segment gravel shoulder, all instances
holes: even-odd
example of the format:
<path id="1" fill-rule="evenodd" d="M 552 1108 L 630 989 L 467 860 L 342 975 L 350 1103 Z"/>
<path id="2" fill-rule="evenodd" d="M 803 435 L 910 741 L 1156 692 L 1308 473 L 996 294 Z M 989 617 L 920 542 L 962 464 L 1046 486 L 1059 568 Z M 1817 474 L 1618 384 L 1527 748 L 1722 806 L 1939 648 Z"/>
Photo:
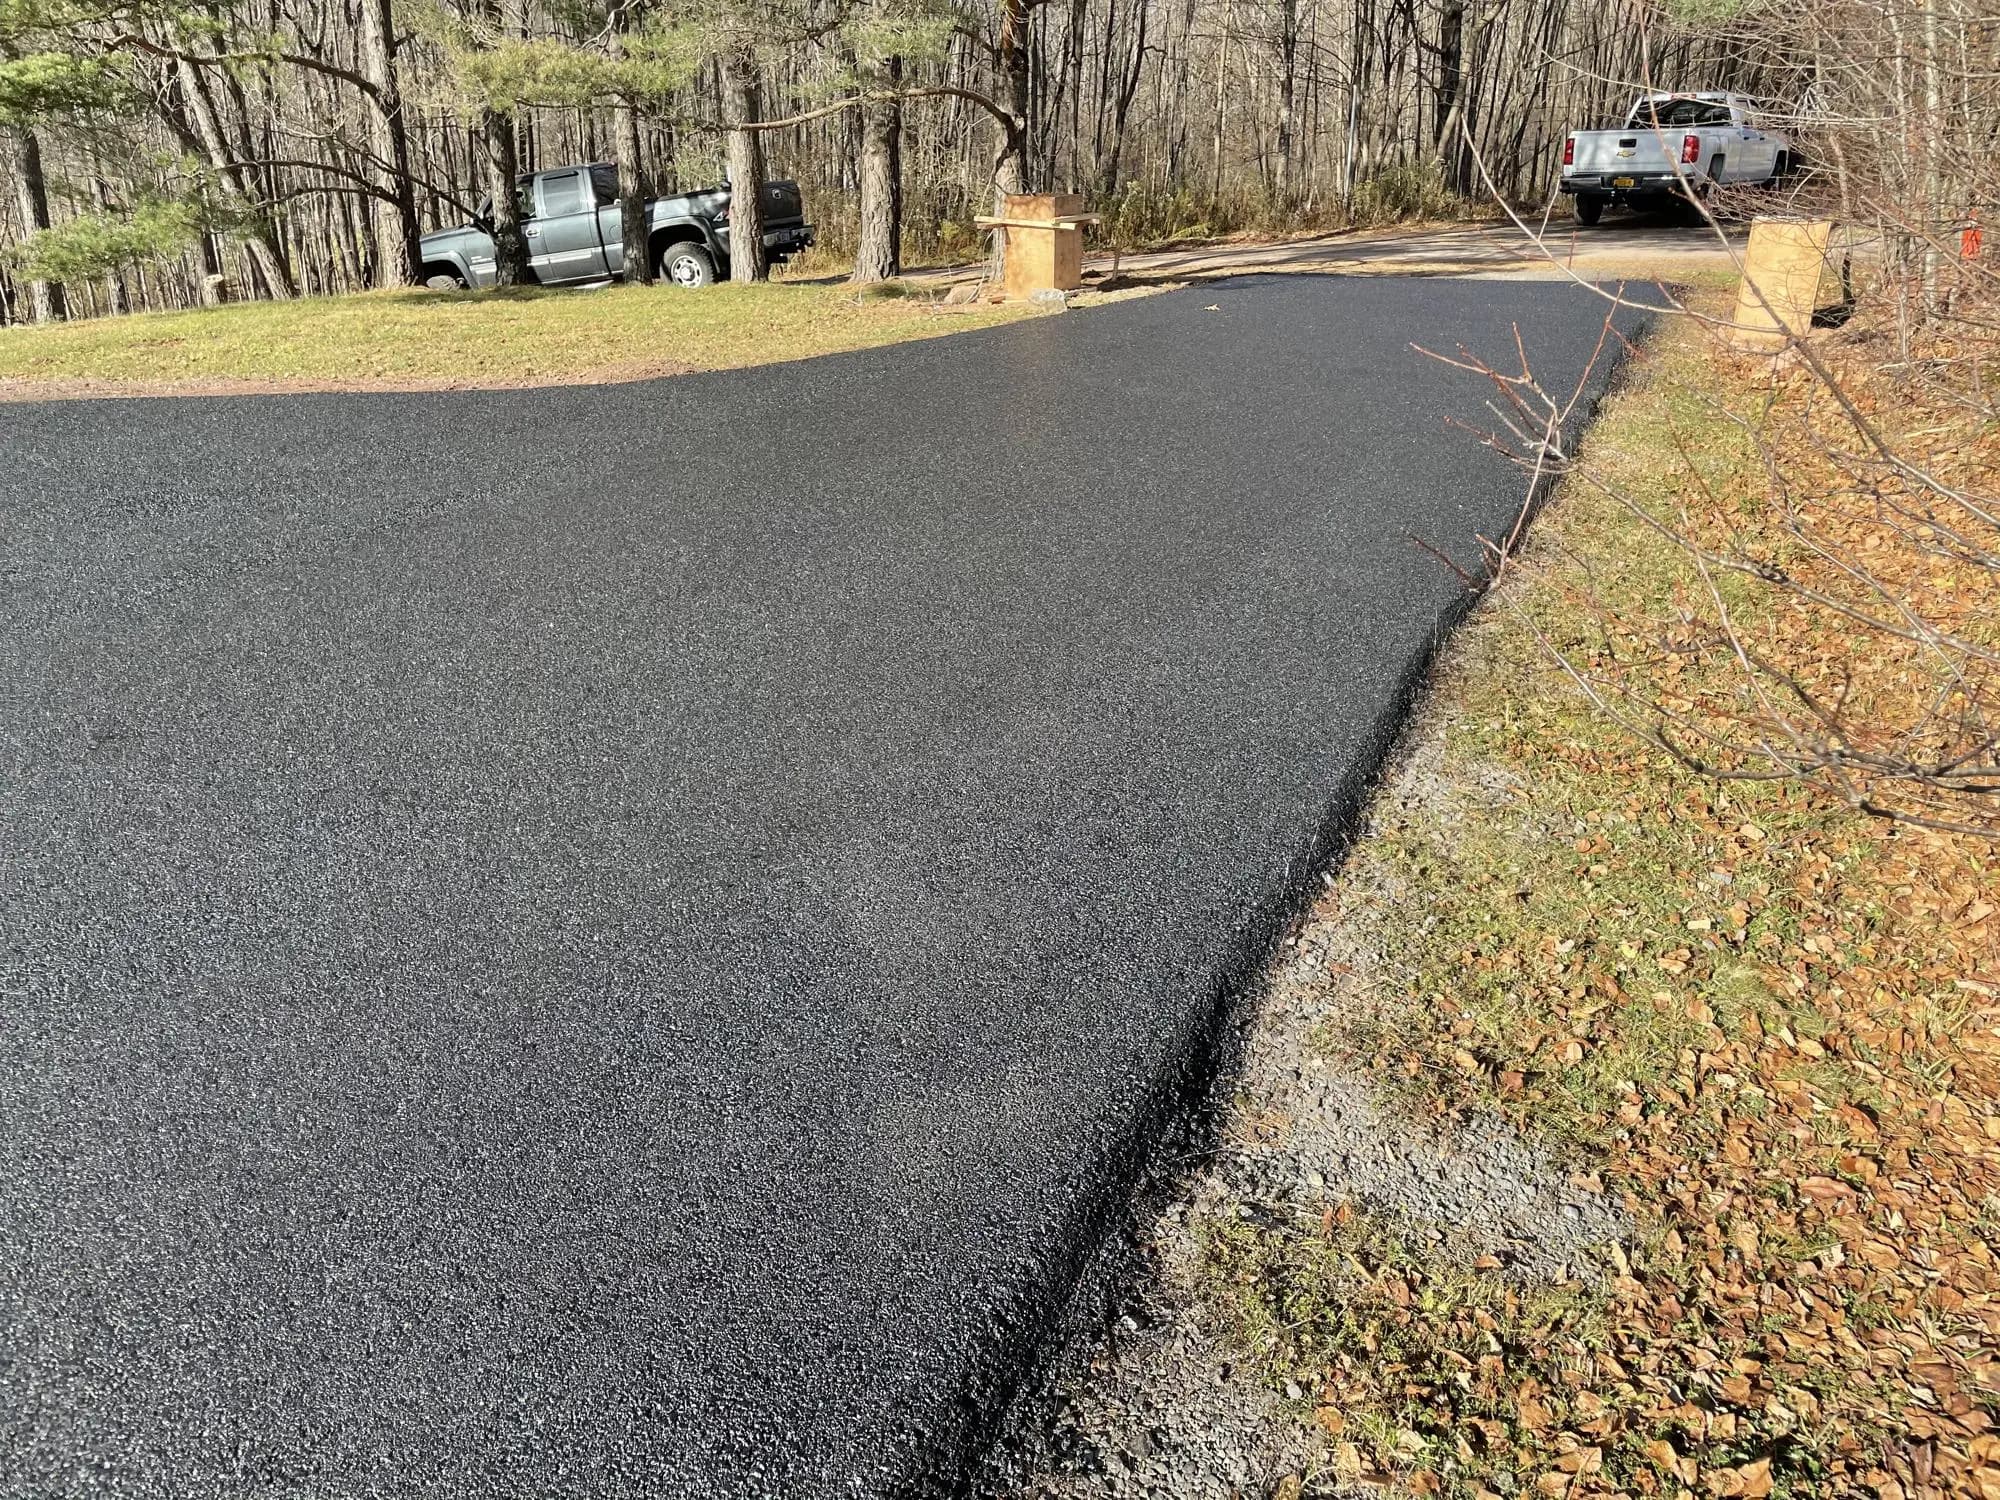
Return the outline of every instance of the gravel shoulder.
<path id="1" fill-rule="evenodd" d="M 1386 1099 L 1379 1078 L 1365 1065 L 1331 1056 L 1325 1045 L 1396 982 L 1381 950 L 1384 911 L 1423 894 L 1395 886 L 1368 857 L 1369 842 L 1415 814 L 1431 822 L 1476 819 L 1512 798 L 1498 774 L 1454 781 L 1441 755 L 1452 702 L 1433 692 L 1412 718 L 1342 871 L 1325 876 L 1321 895 L 1280 947 L 1248 1006 L 1226 1095 L 1215 1102 L 1210 1137 L 1183 1160 L 1110 1275 L 1122 1283 L 1107 1334 L 1087 1332 L 1021 1412 L 1021 1425 L 985 1477 L 984 1500 L 1200 1500 L 1296 1495 L 1303 1476 L 1315 1476 L 1314 1494 L 1334 1494 L 1365 1477 L 1358 1465 L 1338 1472 L 1336 1434 L 1311 1420 L 1313 1393 L 1296 1384 L 1273 1386 L 1256 1367 L 1218 1281 L 1213 1244 L 1218 1224 L 1279 1225 L 1360 1214 L 1358 1233 L 1399 1238 L 1431 1261 L 1503 1275 L 1528 1288 L 1604 1277 L 1635 1228 L 1623 1207 L 1574 1177 L 1557 1152 L 1495 1117 L 1428 1125 Z"/>

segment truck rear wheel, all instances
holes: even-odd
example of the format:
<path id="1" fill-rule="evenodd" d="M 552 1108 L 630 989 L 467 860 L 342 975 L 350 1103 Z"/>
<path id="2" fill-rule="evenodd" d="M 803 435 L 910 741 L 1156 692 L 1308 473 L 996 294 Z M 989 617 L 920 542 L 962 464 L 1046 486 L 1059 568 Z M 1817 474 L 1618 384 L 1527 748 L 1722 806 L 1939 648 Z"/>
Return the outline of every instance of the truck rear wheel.
<path id="1" fill-rule="evenodd" d="M 1600 222 L 1606 206 L 1603 195 L 1591 193 L 1577 193 L 1574 200 L 1575 215 L 1579 223 L 1586 226 L 1594 226 Z"/>
<path id="2" fill-rule="evenodd" d="M 713 261 L 705 249 L 698 244 L 684 241 L 666 245 L 660 252 L 657 265 L 658 278 L 681 288 L 692 289 L 710 286 L 715 282 L 715 269 Z"/>

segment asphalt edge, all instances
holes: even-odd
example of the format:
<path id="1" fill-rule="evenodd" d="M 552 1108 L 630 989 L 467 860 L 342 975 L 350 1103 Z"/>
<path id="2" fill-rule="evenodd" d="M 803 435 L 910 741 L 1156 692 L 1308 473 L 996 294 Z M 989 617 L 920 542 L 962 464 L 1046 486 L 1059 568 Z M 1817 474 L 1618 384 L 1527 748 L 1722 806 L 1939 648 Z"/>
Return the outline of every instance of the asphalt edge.
<path id="1" fill-rule="evenodd" d="M 1117 1322 L 1148 1269 L 1141 1234 L 1220 1137 L 1264 981 L 1281 943 L 1303 918 L 1321 884 L 1343 864 L 1418 704 L 1430 689 L 1437 659 L 1453 633 L 1490 593 L 1490 579 L 1462 590 L 1435 615 L 1427 641 L 1406 658 L 1389 705 L 1369 728 L 1359 766 L 1336 785 L 1316 824 L 1286 862 L 1287 879 L 1257 907 L 1198 1009 L 1195 1026 L 1174 1044 L 1176 1060 L 1154 1084 L 1149 1098 L 1100 1165 L 1101 1191 L 1082 1201 L 1057 1233 L 1054 1262 L 1040 1268 L 1039 1285 L 1057 1293 L 1038 1307 L 1035 1286 L 1017 1282 L 996 1322 L 1002 1334 L 980 1362 L 974 1384 L 959 1395 L 956 1425 L 938 1436 L 930 1461 L 885 1492 L 886 1500 L 999 1500 L 1033 1477 L 1032 1467 L 1061 1441 L 1061 1381 L 1116 1335 Z M 1656 321 L 1643 312 L 1627 328 L 1614 328 L 1560 435 L 1563 453 L 1572 453 Z M 1561 465 L 1537 475 L 1524 494 L 1515 547 L 1522 545 L 1562 478 Z"/>

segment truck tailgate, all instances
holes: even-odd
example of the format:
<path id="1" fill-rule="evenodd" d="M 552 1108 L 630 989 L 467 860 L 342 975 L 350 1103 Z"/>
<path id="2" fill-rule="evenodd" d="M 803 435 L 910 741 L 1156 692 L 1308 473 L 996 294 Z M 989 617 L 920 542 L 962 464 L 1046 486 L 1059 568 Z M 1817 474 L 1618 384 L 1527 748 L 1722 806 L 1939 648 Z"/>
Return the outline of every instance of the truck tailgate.
<path id="1" fill-rule="evenodd" d="M 1574 134 L 1573 171 L 1578 174 L 1647 173 L 1670 172 L 1674 165 L 1660 134 L 1650 129 L 1580 131 Z"/>
<path id="2" fill-rule="evenodd" d="M 804 218 L 802 194 L 797 182 L 789 180 L 767 181 L 763 186 L 761 207 L 764 224 L 768 228 L 802 223 Z"/>

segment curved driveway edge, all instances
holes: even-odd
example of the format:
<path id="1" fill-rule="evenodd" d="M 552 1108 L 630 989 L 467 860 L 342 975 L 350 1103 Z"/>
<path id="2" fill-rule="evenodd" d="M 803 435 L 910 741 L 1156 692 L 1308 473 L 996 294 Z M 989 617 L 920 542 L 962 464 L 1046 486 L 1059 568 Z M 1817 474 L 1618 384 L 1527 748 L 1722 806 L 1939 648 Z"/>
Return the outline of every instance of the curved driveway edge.
<path id="1" fill-rule="evenodd" d="M 1462 553 L 1512 519 L 1520 477 L 1447 419 L 1481 420 L 1485 385 L 1408 347 L 1512 352 L 1515 323 L 1544 371 L 1574 374 L 1598 342 L 1604 302 L 1562 285 L 1280 277 L 1240 280 L 886 351 L 606 389 L 0 408 L 6 766 L 15 794 L 0 846 L 8 935 L 0 1005 L 1 1495 L 851 1496 L 942 1486 L 1009 1385 L 1241 975 L 1375 768 L 1409 687 L 1463 596 L 1411 533 Z"/>

